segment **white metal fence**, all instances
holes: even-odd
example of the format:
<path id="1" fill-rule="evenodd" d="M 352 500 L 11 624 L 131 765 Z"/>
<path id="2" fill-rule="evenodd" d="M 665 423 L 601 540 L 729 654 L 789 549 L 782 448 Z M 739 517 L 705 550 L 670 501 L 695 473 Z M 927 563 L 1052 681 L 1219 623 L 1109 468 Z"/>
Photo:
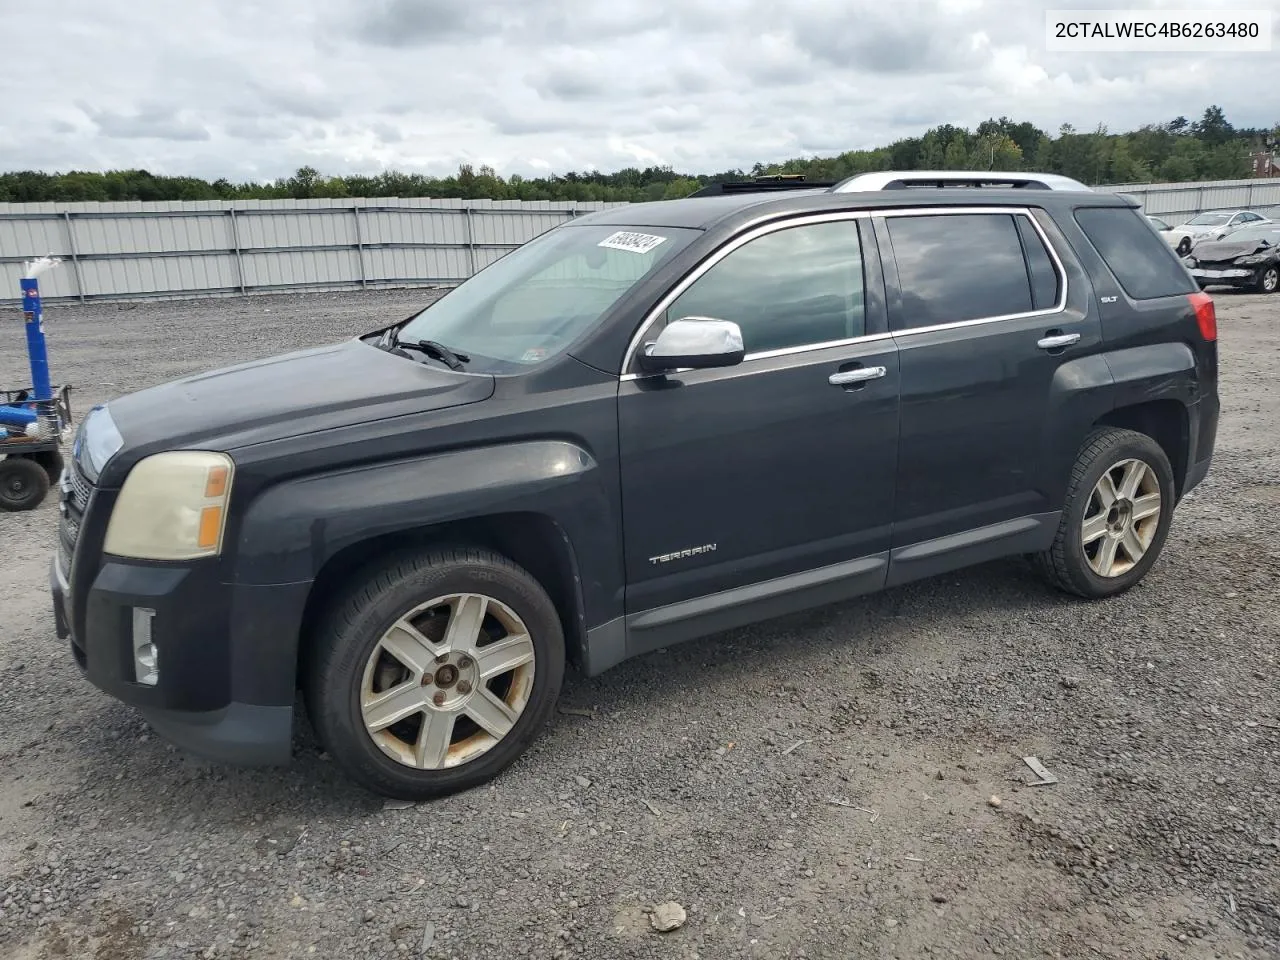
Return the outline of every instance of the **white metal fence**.
<path id="1" fill-rule="evenodd" d="M 52 301 L 203 296 L 289 290 L 456 284 L 531 238 L 579 214 L 611 206 L 606 204 L 408 198 L 365 200 L 234 201 L 0 204 L 0 302 L 13 303 L 20 298 L 18 281 L 23 261 L 52 252 L 67 262 L 40 282 L 43 297 Z"/>
<path id="2" fill-rule="evenodd" d="M 16 303 L 20 297 L 18 282 L 22 261 L 51 252 L 68 263 L 42 280 L 42 294 L 52 301 L 207 296 L 272 291 L 456 284 L 529 239 L 576 215 L 618 204 L 404 198 L 388 199 L 0 204 L 0 303 Z M 1111 185 L 1094 189 L 1133 195 L 1149 214 L 1165 217 L 1175 225 L 1207 209 L 1244 206 L 1280 219 L 1280 178 L 1233 181 Z"/>
<path id="3" fill-rule="evenodd" d="M 1142 205 L 1145 213 L 1160 217 L 1175 226 L 1206 210 L 1233 208 L 1250 209 L 1275 219 L 1280 219 L 1280 178 L 1256 178 L 1252 179 L 1197 182 L 1145 184 L 1129 184 L 1098 186 L 1095 190 L 1132 195 Z"/>

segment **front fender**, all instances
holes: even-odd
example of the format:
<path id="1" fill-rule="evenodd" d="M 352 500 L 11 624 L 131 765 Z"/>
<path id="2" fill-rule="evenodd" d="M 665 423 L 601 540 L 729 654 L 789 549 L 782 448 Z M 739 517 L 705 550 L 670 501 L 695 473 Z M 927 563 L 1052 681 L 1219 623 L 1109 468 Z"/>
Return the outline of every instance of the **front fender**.
<path id="1" fill-rule="evenodd" d="M 311 581 L 334 554 L 361 541 L 429 526 L 511 512 L 535 513 L 550 517 L 564 531 L 581 564 L 587 619 L 607 615 L 607 586 L 612 576 L 608 558 L 616 553 L 617 529 L 605 479 L 596 459 L 580 445 L 560 440 L 538 440 L 457 450 L 360 466 L 293 479 L 268 488 L 248 506 L 238 530 L 234 576 L 236 583 L 258 585 Z"/>

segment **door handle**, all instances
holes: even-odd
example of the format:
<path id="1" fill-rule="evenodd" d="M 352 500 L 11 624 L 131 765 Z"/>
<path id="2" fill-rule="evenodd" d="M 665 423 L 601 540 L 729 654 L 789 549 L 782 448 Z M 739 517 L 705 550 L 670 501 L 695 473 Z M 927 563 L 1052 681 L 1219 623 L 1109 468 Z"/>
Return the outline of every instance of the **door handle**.
<path id="1" fill-rule="evenodd" d="M 1060 349 L 1077 343 L 1082 337 L 1079 333 L 1048 335 L 1036 342 L 1038 347 L 1045 350 L 1051 350 Z"/>
<path id="2" fill-rule="evenodd" d="M 844 386 L 863 382 L 884 377 L 888 371 L 882 366 L 863 367 L 837 372 L 830 375 L 828 381 L 831 385 Z"/>

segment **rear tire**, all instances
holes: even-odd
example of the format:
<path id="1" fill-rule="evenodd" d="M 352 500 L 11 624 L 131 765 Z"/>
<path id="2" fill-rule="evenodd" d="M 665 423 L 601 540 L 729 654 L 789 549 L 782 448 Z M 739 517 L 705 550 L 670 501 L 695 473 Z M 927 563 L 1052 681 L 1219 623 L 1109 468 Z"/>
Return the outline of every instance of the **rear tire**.
<path id="1" fill-rule="evenodd" d="M 1255 283 L 1255 288 L 1258 293 L 1267 294 L 1275 293 L 1280 287 L 1280 267 L 1274 266 L 1264 267 L 1259 270 Z"/>
<path id="2" fill-rule="evenodd" d="M 1031 559 L 1042 576 L 1052 585 L 1065 592 L 1091 599 L 1101 599 L 1127 591 L 1144 577 L 1160 555 L 1170 527 L 1176 496 L 1173 473 L 1164 450 L 1151 437 L 1131 430 L 1107 427 L 1094 431 L 1084 442 L 1072 471 L 1059 527 L 1051 548 Z"/>
<path id="3" fill-rule="evenodd" d="M 26 457 L 10 456 L 0 462 L 0 510 L 16 512 L 33 510 L 41 504 L 47 495 L 50 485 L 49 477 L 41 465 Z"/>
<path id="4" fill-rule="evenodd" d="M 546 592 L 534 578 L 507 558 L 487 550 L 461 548 L 408 551 L 362 573 L 321 620 L 305 670 L 304 693 L 312 724 L 330 756 L 353 780 L 376 794 L 415 802 L 475 787 L 496 777 L 523 753 L 545 726 L 559 693 L 564 671 L 564 641 L 558 613 Z"/>

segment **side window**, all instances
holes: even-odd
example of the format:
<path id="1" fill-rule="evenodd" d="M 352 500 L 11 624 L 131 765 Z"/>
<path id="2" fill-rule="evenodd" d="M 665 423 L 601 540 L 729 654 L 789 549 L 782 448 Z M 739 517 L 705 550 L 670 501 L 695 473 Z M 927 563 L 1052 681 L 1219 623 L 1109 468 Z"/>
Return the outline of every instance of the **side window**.
<path id="1" fill-rule="evenodd" d="M 1029 219 L 1023 215 L 1017 215 L 1015 219 L 1024 250 L 1027 269 L 1031 284 L 1033 306 L 1035 310 L 1051 309 L 1056 305 L 1060 291 L 1060 279 L 1042 239 Z"/>
<path id="2" fill-rule="evenodd" d="M 711 267 L 669 306 L 664 317 L 668 321 L 690 316 L 705 316 L 736 322 L 741 328 L 747 354 L 855 338 L 865 334 L 865 310 L 863 264 L 857 224 L 853 219 L 776 230 L 744 244 Z"/>
<path id="3" fill-rule="evenodd" d="M 891 319 L 892 328 L 901 330 L 1030 312 L 1033 308 L 1032 288 L 1019 234 L 1011 214 L 945 214 L 892 217 L 886 219 L 899 279 L 902 301 L 899 315 Z"/>
<path id="4" fill-rule="evenodd" d="M 1135 209 L 1126 207 L 1083 207 L 1076 210 L 1075 219 L 1088 239 L 1104 260 L 1128 296 L 1137 300 L 1182 295 L 1195 292 L 1198 288 L 1165 241 L 1145 229 Z"/>

